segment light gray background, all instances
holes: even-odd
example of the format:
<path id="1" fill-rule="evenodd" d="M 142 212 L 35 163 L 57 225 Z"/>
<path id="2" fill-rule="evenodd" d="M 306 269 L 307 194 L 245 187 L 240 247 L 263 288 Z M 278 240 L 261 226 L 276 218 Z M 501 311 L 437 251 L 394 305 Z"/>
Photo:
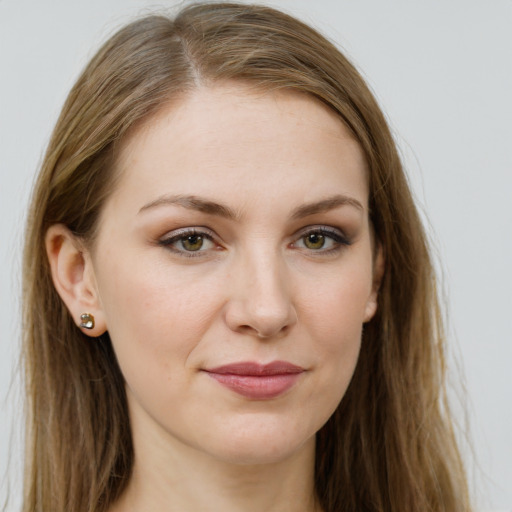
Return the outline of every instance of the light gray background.
<path id="1" fill-rule="evenodd" d="M 430 225 L 448 295 L 449 339 L 453 356 L 450 373 L 457 382 L 456 366 L 460 366 L 466 377 L 470 431 L 478 465 L 471 461 L 472 487 L 481 510 L 512 510 L 512 207 L 512 0 L 275 0 L 269 4 L 286 9 L 314 25 L 340 44 L 363 72 L 388 115 L 402 152 L 415 193 Z M 23 220 L 32 180 L 62 103 L 77 74 L 98 45 L 114 29 L 137 14 L 157 6 L 142 0 L 0 0 L 0 475 L 6 471 L 8 452 L 13 460 L 8 475 L 16 490 L 22 458 L 19 389 L 16 384 L 6 399 L 16 362 L 19 344 L 19 266 Z M 0 490 L 0 507 L 7 490 L 5 481 Z M 11 510 L 17 502 L 15 490 Z M 162 3 L 169 8 L 177 2 Z"/>

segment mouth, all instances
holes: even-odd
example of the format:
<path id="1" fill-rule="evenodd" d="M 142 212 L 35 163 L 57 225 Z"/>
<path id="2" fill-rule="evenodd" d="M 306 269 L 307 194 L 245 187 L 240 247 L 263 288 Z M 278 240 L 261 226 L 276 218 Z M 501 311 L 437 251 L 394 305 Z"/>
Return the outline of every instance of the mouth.
<path id="1" fill-rule="evenodd" d="M 274 398 L 283 394 L 291 388 L 305 371 L 302 367 L 283 361 L 276 361 L 264 365 L 253 362 L 240 362 L 221 366 L 204 370 L 203 371 L 220 384 L 240 395 L 253 400 L 265 400 Z"/>

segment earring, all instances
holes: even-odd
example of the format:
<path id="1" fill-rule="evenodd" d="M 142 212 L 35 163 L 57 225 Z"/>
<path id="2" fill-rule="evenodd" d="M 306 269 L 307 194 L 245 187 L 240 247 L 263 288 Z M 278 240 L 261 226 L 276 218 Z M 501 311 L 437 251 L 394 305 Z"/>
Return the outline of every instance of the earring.
<path id="1" fill-rule="evenodd" d="M 95 324 L 94 317 L 92 314 L 88 313 L 83 313 L 85 314 L 82 314 L 80 318 L 81 318 L 80 328 L 91 329 L 93 329 Z"/>

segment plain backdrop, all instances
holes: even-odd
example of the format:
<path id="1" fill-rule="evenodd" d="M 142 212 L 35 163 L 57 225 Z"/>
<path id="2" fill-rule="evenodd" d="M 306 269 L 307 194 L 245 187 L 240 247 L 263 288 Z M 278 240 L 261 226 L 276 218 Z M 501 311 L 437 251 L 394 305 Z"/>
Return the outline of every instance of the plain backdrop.
<path id="1" fill-rule="evenodd" d="M 481 510 L 512 510 L 512 111 L 512 0 L 276 0 L 267 3 L 284 9 L 306 20 L 335 41 L 358 66 L 377 96 L 391 124 L 417 198 L 432 237 L 447 296 L 446 313 L 449 319 L 450 377 L 456 384 L 465 375 L 469 427 L 459 407 L 458 417 L 473 440 L 474 457 L 464 448 L 472 476 L 471 485 Z M 159 8 L 158 4 L 137 0 L 0 0 L 0 475 L 7 474 L 0 489 L 0 505 L 7 492 L 7 480 L 14 485 L 12 511 L 18 499 L 22 449 L 22 406 L 15 372 L 19 348 L 20 258 L 24 217 L 33 179 L 62 103 L 76 76 L 101 42 L 119 26 L 139 14 Z M 167 1 L 159 5 L 170 9 L 178 2 Z M 6 470 L 10 453 L 10 470 Z"/>

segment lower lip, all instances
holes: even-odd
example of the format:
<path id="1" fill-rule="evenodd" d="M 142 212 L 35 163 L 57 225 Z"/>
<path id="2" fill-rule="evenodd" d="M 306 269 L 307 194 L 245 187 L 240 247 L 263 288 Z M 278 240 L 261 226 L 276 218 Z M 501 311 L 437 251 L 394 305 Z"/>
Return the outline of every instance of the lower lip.
<path id="1" fill-rule="evenodd" d="M 259 400 L 271 399 L 280 396 L 292 387 L 300 377 L 301 373 L 280 374 L 256 376 L 251 375 L 223 374 L 208 372 L 209 376 L 221 384 L 235 392 L 247 398 Z"/>

